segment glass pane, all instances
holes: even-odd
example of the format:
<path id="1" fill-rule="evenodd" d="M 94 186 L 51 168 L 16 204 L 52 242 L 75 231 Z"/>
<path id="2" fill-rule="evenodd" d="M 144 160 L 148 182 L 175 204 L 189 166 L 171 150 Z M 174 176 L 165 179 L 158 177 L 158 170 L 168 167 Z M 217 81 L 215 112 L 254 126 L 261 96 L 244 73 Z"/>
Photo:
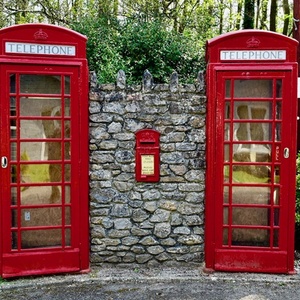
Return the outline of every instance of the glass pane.
<path id="1" fill-rule="evenodd" d="M 14 74 L 10 74 L 10 93 L 15 93 L 16 91 L 16 75 Z"/>
<path id="2" fill-rule="evenodd" d="M 16 183 L 18 178 L 17 177 L 18 172 L 17 165 L 11 165 L 11 183 Z"/>
<path id="3" fill-rule="evenodd" d="M 235 225 L 248 225 L 263 226 L 267 226 L 268 224 L 269 209 L 268 208 L 248 207 L 233 207 L 232 210 L 232 224 Z"/>
<path id="4" fill-rule="evenodd" d="M 17 188 L 15 187 L 11 187 L 11 205 L 16 205 L 17 203 Z"/>
<path id="5" fill-rule="evenodd" d="M 20 160 L 23 161 L 32 161 L 32 160 L 36 161 L 57 160 L 61 160 L 61 143 L 57 142 L 21 142 L 20 145 Z"/>
<path id="6" fill-rule="evenodd" d="M 71 229 L 65 229 L 65 245 L 67 246 L 71 246 Z"/>
<path id="7" fill-rule="evenodd" d="M 62 238 L 61 229 L 47 229 L 45 230 L 34 230 L 22 231 L 21 236 L 21 246 L 23 249 L 34 248 L 46 247 L 57 246 L 61 246 L 62 244 Z"/>
<path id="8" fill-rule="evenodd" d="M 230 124 L 228 123 L 223 124 L 225 125 L 224 128 L 224 139 L 225 141 L 229 141 L 231 136 L 230 133 Z"/>
<path id="9" fill-rule="evenodd" d="M 272 139 L 272 124 L 270 123 L 265 123 L 251 122 L 240 123 L 236 122 L 235 124 L 234 122 L 234 140 L 245 141 L 271 141 Z"/>
<path id="10" fill-rule="evenodd" d="M 225 80 L 225 96 L 226 98 L 230 98 L 231 96 L 231 80 L 227 80 L 229 79 Z"/>
<path id="11" fill-rule="evenodd" d="M 230 145 L 226 144 L 224 146 L 224 161 L 227 162 L 229 161 L 230 157 Z"/>
<path id="12" fill-rule="evenodd" d="M 242 80 L 238 79 L 239 80 L 234 80 L 234 97 L 237 98 L 272 98 L 273 96 L 272 80 L 264 79 L 253 80 L 251 79 Z"/>
<path id="13" fill-rule="evenodd" d="M 64 135 L 65 133 L 65 138 L 70 138 L 71 136 L 70 129 L 71 131 L 70 121 L 65 121 L 65 131 Z"/>
<path id="14" fill-rule="evenodd" d="M 61 108 L 61 99 L 59 98 L 55 98 L 33 97 L 21 97 L 20 102 L 20 115 L 23 116 L 58 116 L 62 114 L 60 114 Z"/>
<path id="15" fill-rule="evenodd" d="M 228 186 L 224 186 L 223 193 L 223 199 L 224 203 L 229 203 L 229 188 Z"/>
<path id="16" fill-rule="evenodd" d="M 224 182 L 227 183 L 229 182 L 230 170 L 230 166 L 228 165 L 224 165 L 223 172 L 223 174 Z"/>
<path id="17" fill-rule="evenodd" d="M 64 115 L 66 116 L 70 116 L 70 98 L 65 98 L 65 110 Z"/>
<path id="18" fill-rule="evenodd" d="M 20 91 L 21 93 L 50 94 L 60 94 L 61 92 L 61 76 L 46 75 L 22 74 L 24 75 L 20 75 Z"/>
<path id="19" fill-rule="evenodd" d="M 65 207 L 65 225 L 71 225 L 71 211 L 70 207 Z"/>
<path id="20" fill-rule="evenodd" d="M 277 120 L 281 120 L 282 116 L 282 102 L 280 101 L 276 101 L 276 118 Z"/>
<path id="21" fill-rule="evenodd" d="M 274 205 L 280 205 L 280 189 L 279 187 L 275 187 L 274 190 L 274 195 L 273 197 Z"/>
<path id="22" fill-rule="evenodd" d="M 223 231 L 223 245 L 228 245 L 228 228 L 224 228 Z"/>
<path id="23" fill-rule="evenodd" d="M 60 188 L 59 186 L 32 186 L 28 187 L 24 187 L 22 188 L 20 198 L 21 196 L 21 205 L 38 205 L 45 204 L 60 203 L 62 202 Z"/>
<path id="24" fill-rule="evenodd" d="M 22 177 L 26 178 L 26 182 L 36 183 L 51 182 L 60 182 L 61 180 L 61 165 L 59 164 L 21 164 L 20 167 L 22 171 Z"/>
<path id="25" fill-rule="evenodd" d="M 61 136 L 61 121 L 59 120 L 21 120 L 21 129 L 20 134 L 22 139 L 35 139 L 54 138 L 60 138 Z"/>
<path id="26" fill-rule="evenodd" d="M 10 97 L 10 116 L 16 116 L 16 98 L 14 97 Z"/>
<path id="27" fill-rule="evenodd" d="M 47 138 L 61 138 L 61 121 L 59 120 L 44 120 L 42 121 L 43 125 L 43 133 L 46 137 Z"/>
<path id="28" fill-rule="evenodd" d="M 276 123 L 275 134 L 275 141 L 281 141 L 281 123 Z"/>
<path id="29" fill-rule="evenodd" d="M 238 165 L 240 166 L 235 165 L 234 167 L 233 165 L 233 180 L 234 182 L 245 183 L 269 183 L 271 180 L 270 174 L 269 167 L 264 165 Z"/>
<path id="30" fill-rule="evenodd" d="M 17 158 L 17 143 L 11 143 L 11 157 L 10 155 L 11 160 L 14 160 L 14 162 Z"/>
<path id="31" fill-rule="evenodd" d="M 273 246 L 275 247 L 279 247 L 279 230 L 277 229 L 275 229 L 273 233 Z"/>
<path id="32" fill-rule="evenodd" d="M 274 226 L 279 226 L 279 216 L 280 212 L 279 208 L 274 208 Z"/>
<path id="33" fill-rule="evenodd" d="M 65 149 L 64 150 L 64 156 L 65 154 L 64 158 L 65 160 L 69 160 L 71 156 L 71 149 L 70 142 L 66 142 L 64 145 Z"/>
<path id="34" fill-rule="evenodd" d="M 16 138 L 17 136 L 17 120 L 15 118 L 11 118 L 13 119 L 10 119 L 10 132 L 11 138 Z M 15 97 L 11 97 L 10 100 L 10 115 L 11 117 L 15 117 L 17 115 L 16 110 L 16 99 Z"/>
<path id="35" fill-rule="evenodd" d="M 229 223 L 228 217 L 229 219 L 228 215 L 228 211 L 229 211 L 228 207 L 224 207 L 223 210 L 223 223 L 224 225 L 228 225 Z"/>
<path id="36" fill-rule="evenodd" d="M 230 102 L 228 101 L 226 101 L 225 104 L 224 119 L 230 119 Z"/>
<path id="37" fill-rule="evenodd" d="M 65 167 L 65 182 L 70 182 L 71 165 L 70 164 L 66 164 Z"/>
<path id="38" fill-rule="evenodd" d="M 233 157 L 234 161 L 243 162 L 270 162 L 271 160 L 271 145 L 269 144 L 235 144 L 234 147 L 234 153 Z"/>
<path id="39" fill-rule="evenodd" d="M 275 166 L 274 169 L 274 183 L 280 183 L 280 166 Z"/>
<path id="40" fill-rule="evenodd" d="M 282 98 L 282 79 L 277 79 L 276 82 L 276 98 Z"/>
<path id="41" fill-rule="evenodd" d="M 66 76 L 64 77 L 65 87 L 65 94 L 70 94 L 70 76 Z"/>
<path id="42" fill-rule="evenodd" d="M 234 104 L 234 119 L 251 120 L 259 119 L 262 120 L 272 120 L 272 102 L 270 101 L 235 101 Z"/>
<path id="43" fill-rule="evenodd" d="M 62 168 L 61 164 L 50 164 L 49 167 L 49 173 L 50 181 L 48 182 L 61 182 L 62 178 Z"/>
<path id="44" fill-rule="evenodd" d="M 17 136 L 17 131 L 16 120 L 14 119 L 13 118 L 10 122 L 11 126 L 10 127 L 10 135 L 12 139 L 16 138 Z"/>
<path id="45" fill-rule="evenodd" d="M 44 226 L 58 226 L 62 224 L 62 219 L 61 208 L 59 207 L 48 207 L 46 208 L 26 208 L 21 210 L 21 226 L 23 227 Z"/>
<path id="46" fill-rule="evenodd" d="M 11 212 L 12 212 L 11 221 L 11 225 L 14 229 L 14 227 L 18 227 L 18 211 L 16 209 L 12 209 Z"/>
<path id="47" fill-rule="evenodd" d="M 11 240 L 12 246 L 11 244 L 12 249 L 18 249 L 18 236 L 17 232 L 12 232 L 11 236 L 12 242 Z"/>
<path id="48" fill-rule="evenodd" d="M 66 184 L 65 189 L 65 203 L 67 203 L 67 204 L 71 203 L 71 191 L 70 186 L 67 186 Z"/>
<path id="49" fill-rule="evenodd" d="M 236 228 L 232 229 L 232 243 L 233 245 L 242 246 L 253 246 L 266 247 L 270 247 L 269 236 L 269 231 L 265 229 L 251 229 Z"/>
<path id="50" fill-rule="evenodd" d="M 232 189 L 232 203 L 235 204 L 260 204 L 265 205 L 270 204 L 271 191 L 269 187 L 241 187 L 233 186 Z"/>

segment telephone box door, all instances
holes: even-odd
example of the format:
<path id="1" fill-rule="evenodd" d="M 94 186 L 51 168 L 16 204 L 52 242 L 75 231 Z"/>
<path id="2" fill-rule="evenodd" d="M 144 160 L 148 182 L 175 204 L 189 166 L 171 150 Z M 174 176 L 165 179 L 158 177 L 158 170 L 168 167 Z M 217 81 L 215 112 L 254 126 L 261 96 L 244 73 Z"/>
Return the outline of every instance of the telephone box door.
<path id="1" fill-rule="evenodd" d="M 88 212 L 80 201 L 86 197 L 87 187 L 84 180 L 80 180 L 80 173 L 87 171 L 83 165 L 86 160 L 79 155 L 88 155 L 83 147 L 80 151 L 80 144 L 87 144 L 80 134 L 82 132 L 80 114 L 79 87 L 80 68 L 75 66 L 19 65 L 1 65 L 1 124 L 1 230 L 1 239 L 2 255 L 1 259 L 2 277 L 6 277 L 76 271 L 88 269 L 88 245 L 87 220 Z"/>
<path id="2" fill-rule="evenodd" d="M 295 191 L 295 169 L 296 101 L 289 101 L 295 98 L 294 79 L 291 69 L 270 71 L 268 66 L 265 70 L 235 70 L 227 71 L 215 69 L 214 85 L 211 97 L 216 100 L 210 121 L 215 120 L 215 124 L 211 126 L 210 133 L 211 138 L 209 147 L 214 151 L 209 159 L 215 162 L 213 167 L 209 170 L 208 185 L 209 200 L 214 202 L 213 218 L 208 221 L 214 223 L 214 229 L 209 226 L 207 234 L 208 238 L 206 247 L 207 265 L 216 270 L 233 271 L 245 271 L 283 273 L 292 273 L 294 269 L 293 247 Z"/>

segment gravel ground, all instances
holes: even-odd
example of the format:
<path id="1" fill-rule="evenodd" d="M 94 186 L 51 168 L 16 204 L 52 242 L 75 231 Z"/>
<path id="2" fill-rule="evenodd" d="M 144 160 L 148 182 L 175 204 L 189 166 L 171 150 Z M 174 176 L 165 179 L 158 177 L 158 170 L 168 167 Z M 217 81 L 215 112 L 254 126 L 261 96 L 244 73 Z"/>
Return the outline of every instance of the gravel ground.
<path id="1" fill-rule="evenodd" d="M 89 274 L 45 276 L 5 280 L 0 283 L 0 300 L 78 300 L 82 299 L 87 300 L 103 299 L 105 300 L 170 299 L 174 300 L 191 299 L 218 300 L 280 300 L 284 299 L 293 300 L 300 300 L 300 260 L 295 261 L 297 275 L 280 275 L 248 273 L 234 273 L 216 272 L 212 274 L 204 274 L 201 267 L 159 268 L 147 268 L 139 266 L 126 268 L 116 267 L 93 268 Z"/>

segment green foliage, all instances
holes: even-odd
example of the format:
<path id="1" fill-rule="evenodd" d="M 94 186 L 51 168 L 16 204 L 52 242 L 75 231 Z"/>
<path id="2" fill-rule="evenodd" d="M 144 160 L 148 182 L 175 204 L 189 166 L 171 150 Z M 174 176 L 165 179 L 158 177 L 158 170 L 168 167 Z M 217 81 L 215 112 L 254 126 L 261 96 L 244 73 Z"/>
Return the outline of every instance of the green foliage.
<path id="1" fill-rule="evenodd" d="M 82 33 L 88 37 L 87 52 L 90 70 L 95 70 L 101 83 L 115 82 L 117 72 L 121 69 L 125 71 L 128 83 L 132 83 L 141 82 L 142 75 L 147 68 L 153 76 L 155 81 L 160 82 L 167 82 L 172 72 L 176 70 L 181 77 L 181 82 L 189 82 L 194 81 L 199 70 L 204 67 L 204 56 L 197 42 L 190 37 L 179 33 L 168 31 L 160 21 L 153 20 L 147 22 L 138 18 L 131 19 L 124 22 L 120 22 L 113 18 L 109 19 L 103 17 L 93 19 L 89 18 L 83 19 L 79 22 L 72 25 L 72 29 Z"/>
<path id="2" fill-rule="evenodd" d="M 183 1 L 173 0 L 85 0 L 24 0 L 20 1 L 12 0 L 2 0 L 0 4 L 0 27 L 16 24 L 44 22 L 69 27 L 88 36 L 87 53 L 90 70 L 95 70 L 102 83 L 115 81 L 116 74 L 121 68 L 125 71 L 128 83 L 140 82 L 143 72 L 147 69 L 151 72 L 156 82 L 166 82 L 174 69 L 179 73 L 181 83 L 194 81 L 199 70 L 205 69 L 204 54 L 205 44 L 208 39 L 223 33 L 244 28 L 254 28 L 269 29 L 287 34 L 291 33 L 293 21 L 291 1 L 263 0 L 259 1 L 251 0 L 187 0 Z"/>
<path id="3" fill-rule="evenodd" d="M 154 20 L 149 22 L 142 21 L 138 19 L 133 19 L 126 23 L 122 28 L 120 39 L 122 49 L 122 56 L 126 61 L 127 71 L 130 75 L 131 81 L 138 81 L 147 68 L 158 82 L 167 82 L 172 72 L 176 70 L 182 78 L 182 81 L 187 82 L 195 79 L 203 61 L 203 56 L 200 52 L 197 44 L 187 37 L 179 33 L 167 31 L 164 25 L 159 21 Z"/>
<path id="4" fill-rule="evenodd" d="M 119 24 L 113 19 L 108 19 L 104 17 L 100 18 L 96 18 L 86 17 L 88 18 L 83 18 L 78 22 L 71 24 L 72 29 L 77 31 L 87 36 L 88 37 L 87 46 L 87 56 L 90 70 L 95 70 L 101 83 L 114 82 L 119 69 L 125 69 L 124 61 L 120 53 L 120 44 L 118 43 L 119 37 Z"/>
<path id="5" fill-rule="evenodd" d="M 300 153 L 298 153 L 297 162 L 297 167 L 296 184 L 296 222 L 297 226 L 300 226 Z"/>
<path id="6" fill-rule="evenodd" d="M 6 280 L 1 277 L 0 278 L 0 285 L 6 283 Z"/>
<path id="7" fill-rule="evenodd" d="M 254 18 L 255 12 L 254 14 L 255 7 L 254 0 L 245 0 L 244 5 L 244 11 L 245 9 L 244 18 L 244 29 L 254 29 Z"/>

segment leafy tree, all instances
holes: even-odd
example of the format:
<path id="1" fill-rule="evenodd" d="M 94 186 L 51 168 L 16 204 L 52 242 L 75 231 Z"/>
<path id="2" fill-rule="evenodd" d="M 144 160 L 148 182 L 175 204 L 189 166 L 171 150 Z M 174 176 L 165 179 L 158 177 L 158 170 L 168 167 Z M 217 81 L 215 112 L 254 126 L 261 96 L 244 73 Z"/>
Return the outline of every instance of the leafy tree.
<path id="1" fill-rule="evenodd" d="M 261 13 L 260 24 L 257 28 L 264 30 L 267 29 L 267 23 L 268 7 L 268 0 L 262 0 L 260 1 L 261 11 L 260 9 Z"/>
<path id="2" fill-rule="evenodd" d="M 244 29 L 253 29 L 254 27 L 254 0 L 245 0 L 244 5 L 244 24 L 243 22 Z"/>
<path id="3" fill-rule="evenodd" d="M 270 31 L 276 31 L 276 23 L 277 7 L 278 7 L 277 4 L 277 0 L 271 0 L 270 18 Z"/>
<path id="4" fill-rule="evenodd" d="M 98 18 L 91 18 L 89 17 L 83 18 L 78 22 L 72 24 L 71 28 L 87 36 L 88 36 L 87 47 L 87 55 L 90 69 L 96 71 L 101 83 L 114 82 L 117 72 L 121 69 L 126 70 L 126 66 L 120 52 L 120 45 L 118 41 L 119 37 L 119 25 L 116 19 L 111 18 L 109 19 L 103 16 Z"/>
<path id="5" fill-rule="evenodd" d="M 172 72 L 176 70 L 182 77 L 183 82 L 194 80 L 200 68 L 204 66 L 204 57 L 199 48 L 195 46 L 195 42 L 190 37 L 177 33 L 166 30 L 163 24 L 159 21 L 146 22 L 138 18 L 134 18 L 120 23 L 115 19 L 112 18 L 108 20 L 103 17 L 95 20 L 86 19 L 73 25 L 73 29 L 89 36 L 87 47 L 87 51 L 90 69 L 96 70 L 101 82 L 114 82 L 117 71 L 121 69 L 125 71 L 128 78 L 128 82 L 140 82 L 143 72 L 147 69 L 151 72 L 155 80 L 159 82 L 167 82 Z"/>
<path id="6" fill-rule="evenodd" d="M 290 18 L 290 8 L 288 0 L 283 0 L 283 4 L 284 20 L 284 24 L 282 32 L 284 35 L 288 35 L 289 26 Z"/>
<path id="7" fill-rule="evenodd" d="M 115 74 L 119 69 L 123 69 L 129 75 L 129 80 L 136 81 L 147 67 L 158 81 L 165 81 L 173 70 L 177 70 L 184 80 L 189 81 L 196 74 L 196 70 L 204 67 L 203 57 L 206 41 L 215 36 L 226 32 L 243 28 L 257 28 L 278 31 L 289 34 L 291 30 L 291 4 L 289 0 L 278 1 L 273 0 L 158 0 L 37 0 L 0 0 L 0 26 L 6 26 L 14 24 L 37 22 L 42 22 L 66 26 L 85 34 L 88 38 L 88 47 L 87 51 L 90 68 L 96 71 L 103 82 L 114 80 Z M 271 15 L 267 13 L 270 9 Z"/>
<path id="8" fill-rule="evenodd" d="M 122 28 L 120 39 L 122 49 L 122 57 L 126 58 L 127 71 L 130 75 L 132 81 L 140 80 L 141 74 L 147 69 L 151 72 L 155 79 L 161 82 L 166 82 L 169 78 L 171 73 L 175 70 L 184 77 L 183 80 L 188 81 L 195 78 L 199 69 L 203 63 L 203 54 L 195 47 L 195 43 L 188 37 L 176 32 L 171 32 L 165 29 L 163 25 L 160 21 L 145 22 L 138 19 L 131 19 Z"/>

